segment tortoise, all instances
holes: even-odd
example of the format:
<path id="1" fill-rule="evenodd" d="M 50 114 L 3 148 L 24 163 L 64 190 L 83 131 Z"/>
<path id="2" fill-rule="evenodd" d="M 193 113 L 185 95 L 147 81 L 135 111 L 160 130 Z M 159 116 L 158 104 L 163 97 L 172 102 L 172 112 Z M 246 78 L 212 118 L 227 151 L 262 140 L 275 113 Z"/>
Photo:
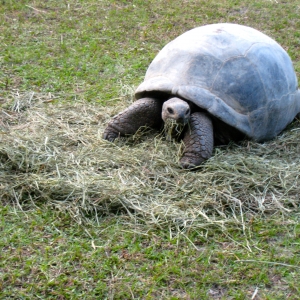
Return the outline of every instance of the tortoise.
<path id="1" fill-rule="evenodd" d="M 196 167 L 212 156 L 213 147 L 246 138 L 261 142 L 269 140 L 278 135 L 296 116 L 300 111 L 300 93 L 296 76 L 291 59 L 285 50 L 276 42 L 266 35 L 252 28 L 242 25 L 227 23 L 207 25 L 195 28 L 184 33 L 166 45 L 153 60 L 146 73 L 144 81 L 137 88 L 135 94 L 136 101 L 122 112 L 113 117 L 104 131 L 103 138 L 109 141 L 114 141 L 117 137 L 133 134 L 142 126 L 148 126 L 154 128 L 162 128 L 163 122 L 166 124 L 175 123 L 184 128 L 179 137 L 183 142 L 185 147 L 180 162 L 182 167 L 187 169 Z"/>

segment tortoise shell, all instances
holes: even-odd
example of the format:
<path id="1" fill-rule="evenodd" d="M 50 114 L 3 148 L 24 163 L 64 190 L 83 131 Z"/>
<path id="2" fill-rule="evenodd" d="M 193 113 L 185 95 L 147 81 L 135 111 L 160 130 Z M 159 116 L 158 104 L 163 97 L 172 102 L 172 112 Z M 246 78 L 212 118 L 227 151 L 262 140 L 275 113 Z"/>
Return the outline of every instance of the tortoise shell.
<path id="1" fill-rule="evenodd" d="M 300 110 L 300 95 L 296 76 L 291 59 L 284 49 L 274 40 L 262 33 L 252 28 L 240 25 L 224 23 L 207 25 L 193 29 L 181 35 L 166 45 L 153 60 L 146 73 L 144 81 L 136 90 L 136 99 L 140 99 L 152 93 L 157 92 L 187 100 L 192 102 L 212 115 L 243 133 L 247 136 L 257 141 L 269 140 L 279 134 L 295 117 Z"/>

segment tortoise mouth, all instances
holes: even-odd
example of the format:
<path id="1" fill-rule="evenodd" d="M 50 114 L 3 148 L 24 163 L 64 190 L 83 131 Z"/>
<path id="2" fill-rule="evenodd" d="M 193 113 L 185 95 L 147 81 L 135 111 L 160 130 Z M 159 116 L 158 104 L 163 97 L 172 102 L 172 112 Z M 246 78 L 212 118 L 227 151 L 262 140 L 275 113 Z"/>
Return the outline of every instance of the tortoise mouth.
<path id="1" fill-rule="evenodd" d="M 182 122 L 171 118 L 167 118 L 164 123 L 164 127 L 163 131 L 165 135 L 167 140 L 170 141 L 173 139 L 178 139 L 181 135 L 182 134 L 186 124 L 188 123 L 183 120 Z"/>

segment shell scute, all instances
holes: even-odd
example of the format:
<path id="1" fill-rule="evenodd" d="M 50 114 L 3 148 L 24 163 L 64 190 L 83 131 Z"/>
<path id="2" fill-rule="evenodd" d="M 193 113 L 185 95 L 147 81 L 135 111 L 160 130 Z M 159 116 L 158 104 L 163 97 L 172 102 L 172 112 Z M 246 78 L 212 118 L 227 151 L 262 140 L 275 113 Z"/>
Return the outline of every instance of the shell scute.
<path id="1" fill-rule="evenodd" d="M 216 78 L 212 89 L 213 93 L 217 95 L 230 106 L 240 113 L 246 114 L 265 105 L 267 99 L 263 83 L 259 75 L 258 71 L 247 57 L 241 56 L 242 57 L 237 57 L 227 61 L 223 66 Z"/>

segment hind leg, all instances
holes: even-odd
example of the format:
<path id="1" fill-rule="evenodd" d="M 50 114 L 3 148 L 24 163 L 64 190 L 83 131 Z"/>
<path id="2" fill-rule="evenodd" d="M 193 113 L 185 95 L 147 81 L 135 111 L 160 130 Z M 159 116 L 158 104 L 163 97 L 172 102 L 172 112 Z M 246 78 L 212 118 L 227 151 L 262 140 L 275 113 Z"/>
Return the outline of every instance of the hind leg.
<path id="1" fill-rule="evenodd" d="M 133 134 L 142 126 L 148 126 L 154 128 L 161 126 L 162 122 L 161 114 L 162 106 L 162 102 L 156 99 L 152 98 L 143 98 L 136 101 L 130 106 L 122 112 L 113 117 L 111 121 L 108 124 L 104 132 L 103 137 L 105 139 L 111 141 L 115 140 L 117 137 L 126 135 Z"/>
<path id="2" fill-rule="evenodd" d="M 189 169 L 195 167 L 199 165 L 206 160 L 211 157 L 213 149 L 214 144 L 213 131 L 213 127 L 211 119 L 204 113 L 200 112 L 196 112 L 191 115 L 189 125 L 186 130 L 184 134 L 183 142 L 185 146 L 184 152 L 182 157 L 180 161 L 182 168 Z"/>

